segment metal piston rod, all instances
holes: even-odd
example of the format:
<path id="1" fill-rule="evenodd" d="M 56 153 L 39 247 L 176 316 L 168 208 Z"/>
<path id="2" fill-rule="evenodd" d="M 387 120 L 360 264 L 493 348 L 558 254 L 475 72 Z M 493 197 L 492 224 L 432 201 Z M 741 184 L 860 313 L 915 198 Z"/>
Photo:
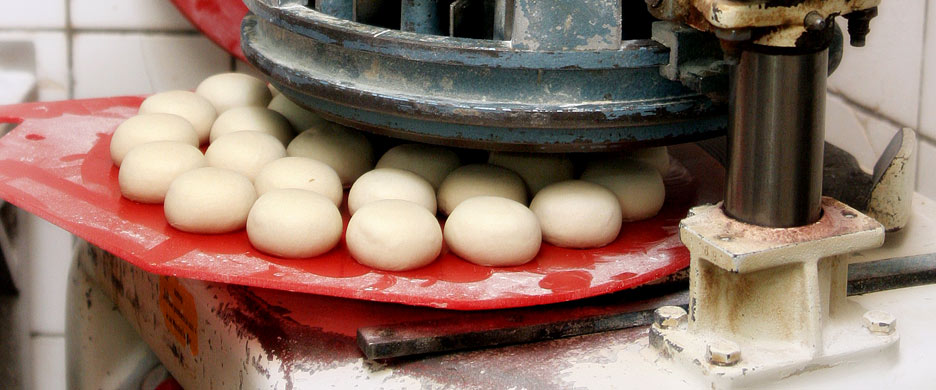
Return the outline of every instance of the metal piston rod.
<path id="1" fill-rule="evenodd" d="M 761 226 L 782 228 L 806 225 L 817 221 L 821 215 L 825 93 L 828 65 L 828 49 L 812 52 L 792 54 L 774 49 L 744 49 L 732 73 L 729 112 L 728 150 L 729 156 L 724 208 L 727 215 L 744 222 Z"/>

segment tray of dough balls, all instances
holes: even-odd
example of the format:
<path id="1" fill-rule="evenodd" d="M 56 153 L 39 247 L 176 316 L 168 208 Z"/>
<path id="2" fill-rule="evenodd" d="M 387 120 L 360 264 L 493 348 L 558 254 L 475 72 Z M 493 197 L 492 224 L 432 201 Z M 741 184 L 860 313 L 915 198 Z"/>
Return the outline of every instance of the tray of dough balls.
<path id="1" fill-rule="evenodd" d="M 661 278 L 688 266 L 688 253 L 678 239 L 678 224 L 692 205 L 717 200 L 721 190 L 720 167 L 693 145 L 608 154 L 558 155 L 502 153 L 465 150 L 379 138 L 325 121 L 287 100 L 259 80 L 240 74 L 220 74 L 204 80 L 195 91 L 167 91 L 146 97 L 123 97 L 28 104 L 0 107 L 0 121 L 20 123 L 0 140 L 0 197 L 55 224 L 149 272 L 187 278 L 349 298 L 464 310 L 528 306 L 577 299 L 629 288 Z"/>

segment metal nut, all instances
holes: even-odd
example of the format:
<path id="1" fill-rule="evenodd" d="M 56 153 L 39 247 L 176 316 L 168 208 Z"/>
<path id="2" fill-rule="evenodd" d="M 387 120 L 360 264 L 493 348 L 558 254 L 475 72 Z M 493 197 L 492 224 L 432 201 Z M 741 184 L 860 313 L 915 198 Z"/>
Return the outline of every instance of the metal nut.
<path id="1" fill-rule="evenodd" d="M 896 329 L 896 319 L 892 314 L 877 310 L 872 310 L 865 313 L 863 317 L 864 326 L 873 333 L 880 334 L 892 334 Z"/>
<path id="2" fill-rule="evenodd" d="M 653 324 L 661 329 L 668 329 L 677 328 L 687 320 L 687 311 L 678 306 L 664 306 L 655 310 L 653 316 Z"/>
<path id="3" fill-rule="evenodd" d="M 739 346 L 734 342 L 727 340 L 719 339 L 707 344 L 706 351 L 706 359 L 712 364 L 722 366 L 731 366 L 737 363 L 741 360 L 741 351 Z"/>

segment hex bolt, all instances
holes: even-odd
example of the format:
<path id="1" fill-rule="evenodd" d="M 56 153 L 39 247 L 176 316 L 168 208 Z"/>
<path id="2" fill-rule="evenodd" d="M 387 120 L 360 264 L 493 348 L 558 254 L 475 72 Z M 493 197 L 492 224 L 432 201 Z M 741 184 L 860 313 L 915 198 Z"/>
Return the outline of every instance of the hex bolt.
<path id="1" fill-rule="evenodd" d="M 804 27 L 807 31 L 820 31 L 826 29 L 826 19 L 820 14 L 816 11 L 811 11 L 805 16 L 803 21 Z"/>
<path id="2" fill-rule="evenodd" d="M 664 306 L 655 310 L 653 314 L 653 324 L 661 329 L 672 329 L 681 326 L 687 320 L 687 314 L 686 310 L 678 306 Z"/>
<path id="3" fill-rule="evenodd" d="M 850 45 L 856 47 L 864 47 L 866 42 L 866 37 L 870 30 L 870 22 L 878 13 L 877 7 L 873 7 L 867 9 L 854 11 L 844 16 L 848 21 L 847 29 L 850 37 Z"/>
<path id="4" fill-rule="evenodd" d="M 734 342 L 722 339 L 718 339 L 708 343 L 706 347 L 706 357 L 709 363 L 720 366 L 731 366 L 737 364 L 741 359 L 741 351 L 739 346 Z"/>
<path id="5" fill-rule="evenodd" d="M 863 322 L 865 327 L 871 332 L 875 334 L 888 335 L 893 333 L 896 329 L 896 318 L 891 314 L 883 311 L 875 310 L 867 311 L 863 316 Z"/>

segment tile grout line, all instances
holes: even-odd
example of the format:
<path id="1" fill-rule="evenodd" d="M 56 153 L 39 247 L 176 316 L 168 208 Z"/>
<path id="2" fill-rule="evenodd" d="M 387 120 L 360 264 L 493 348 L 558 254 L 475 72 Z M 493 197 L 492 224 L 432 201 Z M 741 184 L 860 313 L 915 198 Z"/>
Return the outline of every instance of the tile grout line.
<path id="1" fill-rule="evenodd" d="M 65 24 L 66 46 L 67 67 L 68 77 L 68 92 L 67 94 L 69 100 L 74 98 L 75 83 L 74 72 L 73 48 L 74 44 L 73 39 L 74 35 L 72 30 L 71 13 L 71 0 L 64 0 L 65 4 Z"/>
<path id="2" fill-rule="evenodd" d="M 841 99 L 850 106 L 863 114 L 873 117 L 899 129 L 901 128 L 908 127 L 912 128 L 916 131 L 918 140 L 919 139 L 925 140 L 931 143 L 936 143 L 936 138 L 931 137 L 920 133 L 917 128 L 903 124 L 893 119 L 871 109 L 841 93 L 830 90 L 827 90 L 827 93 L 833 96 Z"/>
<path id="3" fill-rule="evenodd" d="M 922 125 L 923 111 L 924 113 L 923 101 L 925 82 L 927 50 L 927 39 L 929 24 L 927 18 L 929 14 L 930 1 L 925 1 L 923 13 L 923 29 L 921 43 L 921 62 L 919 79 L 921 87 L 920 87 L 917 101 L 918 105 L 917 122 L 917 135 L 918 139 L 926 140 L 928 137 L 922 135 L 919 130 Z M 916 150 L 917 158 L 917 173 L 914 179 L 914 190 L 920 187 L 920 172 L 923 170 L 919 168 L 921 158 L 919 145 Z M 932 139 L 929 143 L 933 143 Z"/>

